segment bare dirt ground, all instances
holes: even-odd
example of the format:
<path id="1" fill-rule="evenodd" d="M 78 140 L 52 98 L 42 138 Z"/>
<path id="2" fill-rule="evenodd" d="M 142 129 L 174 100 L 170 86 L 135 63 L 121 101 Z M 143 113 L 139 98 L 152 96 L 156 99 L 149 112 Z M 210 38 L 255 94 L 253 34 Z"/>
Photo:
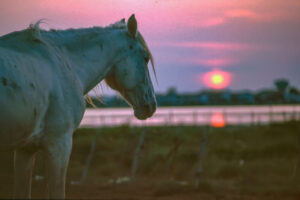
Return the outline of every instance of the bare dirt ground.
<path id="1" fill-rule="evenodd" d="M 300 194 L 296 192 L 283 191 L 279 192 L 278 191 L 272 192 L 250 192 L 231 190 L 226 190 L 209 186 L 205 184 L 201 185 L 199 189 L 194 189 L 192 185 L 182 185 L 168 181 L 165 182 L 152 180 L 151 182 L 146 182 L 147 180 L 141 180 L 133 183 L 111 184 L 96 183 L 88 182 L 80 185 L 68 184 L 66 190 L 68 200 L 69 199 L 89 199 L 112 200 L 196 200 L 200 199 L 209 200 L 273 200 L 300 200 Z M 12 176 L 5 175 L 1 175 L 0 196 L 1 199 L 11 199 L 13 191 L 13 183 Z M 45 184 L 41 181 L 33 181 L 32 198 L 37 199 L 45 198 Z M 2 180 L 8 180 L 5 184 Z"/>
<path id="2" fill-rule="evenodd" d="M 125 185 L 105 187 L 96 185 L 86 184 L 87 185 L 69 187 L 68 190 L 70 191 L 67 196 L 70 198 L 94 198 L 98 199 L 121 200 L 139 200 L 137 199 L 146 200 L 199 200 L 197 199 L 213 200 L 217 199 L 232 200 L 238 199 L 249 200 L 259 199 L 264 200 L 293 200 L 300 199 L 300 197 L 295 194 L 280 194 L 276 193 L 254 194 L 245 194 L 242 192 L 216 191 L 212 191 L 208 192 L 206 191 L 196 190 L 190 187 L 163 185 L 143 185 L 139 184 Z"/>

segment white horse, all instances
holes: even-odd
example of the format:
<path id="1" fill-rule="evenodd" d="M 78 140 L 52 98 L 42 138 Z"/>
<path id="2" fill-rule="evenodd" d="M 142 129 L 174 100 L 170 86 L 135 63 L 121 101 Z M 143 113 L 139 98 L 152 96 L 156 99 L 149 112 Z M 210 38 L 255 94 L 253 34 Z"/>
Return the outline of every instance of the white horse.
<path id="1" fill-rule="evenodd" d="M 0 38 L 0 149 L 14 149 L 15 182 L 14 190 L 15 198 L 30 198 L 31 188 L 31 178 L 36 152 L 43 151 L 46 165 L 48 189 L 50 198 L 65 198 L 65 181 L 67 168 L 72 146 L 72 133 L 78 126 L 83 116 L 85 109 L 85 95 L 100 82 L 104 79 L 109 86 L 120 93 L 129 104 L 133 107 L 135 116 L 139 119 L 145 119 L 152 116 L 156 108 L 156 101 L 147 65 L 150 59 L 153 68 L 153 61 L 152 56 L 142 36 L 137 30 L 137 22 L 133 14 L 126 24 L 124 19 L 105 28 L 96 27 L 83 29 L 55 30 L 45 31 L 39 29 L 39 22 L 25 30 L 9 34 Z"/>

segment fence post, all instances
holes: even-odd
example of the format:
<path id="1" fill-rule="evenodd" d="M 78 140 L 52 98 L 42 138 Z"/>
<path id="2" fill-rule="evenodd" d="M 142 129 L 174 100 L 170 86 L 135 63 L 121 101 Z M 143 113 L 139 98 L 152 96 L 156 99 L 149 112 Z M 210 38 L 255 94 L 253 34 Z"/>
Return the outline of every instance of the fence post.
<path id="1" fill-rule="evenodd" d="M 203 173 L 203 165 L 205 158 L 207 146 L 208 140 L 209 126 L 205 126 L 204 131 L 202 137 L 201 145 L 199 155 L 199 161 L 197 169 L 196 174 L 195 188 L 198 189 L 200 184 Z"/>
<path id="2" fill-rule="evenodd" d="M 197 124 L 198 119 L 198 115 L 197 111 L 194 111 L 193 114 L 193 125 L 197 125 L 198 123 Z"/>
<path id="3" fill-rule="evenodd" d="M 255 113 L 252 111 L 250 111 L 251 123 L 249 123 L 253 126 L 257 125 L 256 124 L 255 119 Z"/>
<path id="4" fill-rule="evenodd" d="M 169 111 L 168 114 L 168 123 L 166 124 L 171 125 L 172 125 L 173 114 L 172 111 Z"/>
<path id="5" fill-rule="evenodd" d="M 287 117 L 287 113 L 284 111 L 282 112 L 283 118 L 283 122 L 287 122 L 288 121 Z"/>
<path id="6" fill-rule="evenodd" d="M 131 181 L 133 181 L 135 179 L 136 173 L 138 167 L 138 163 L 142 147 L 144 143 L 146 133 L 147 133 L 145 129 L 142 132 L 142 134 L 140 136 L 139 142 L 135 152 L 132 164 L 131 173 Z"/>
<path id="7" fill-rule="evenodd" d="M 298 132 L 297 143 L 297 155 L 296 162 L 295 162 L 292 174 L 292 180 L 295 181 L 296 181 L 297 174 L 299 166 L 300 160 L 300 128 L 297 128 L 296 131 Z"/>
<path id="8" fill-rule="evenodd" d="M 91 144 L 90 151 L 85 163 L 85 164 L 79 184 L 83 183 L 86 180 L 89 168 L 94 156 L 96 148 L 97 141 L 100 131 L 98 131 L 95 136 Z"/>

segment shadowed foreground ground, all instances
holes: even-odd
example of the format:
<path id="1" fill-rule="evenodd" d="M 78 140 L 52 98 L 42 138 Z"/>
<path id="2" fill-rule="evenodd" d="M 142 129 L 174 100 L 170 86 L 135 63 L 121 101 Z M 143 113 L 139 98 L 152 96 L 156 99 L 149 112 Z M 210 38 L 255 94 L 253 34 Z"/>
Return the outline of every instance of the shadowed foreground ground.
<path id="1" fill-rule="evenodd" d="M 281 124 L 276 124 L 269 126 L 245 127 L 230 127 L 218 129 L 210 129 L 208 136 L 207 152 L 203 168 L 204 172 L 199 189 L 194 189 L 195 174 L 198 164 L 200 147 L 202 143 L 202 135 L 205 129 L 200 127 L 168 127 L 136 128 L 124 127 L 97 129 L 80 129 L 75 133 L 73 150 L 68 173 L 67 198 L 122 199 L 159 199 L 163 200 L 190 199 L 278 199 L 300 199 L 300 188 L 299 155 L 300 124 L 295 122 Z M 12 162 L 12 153 L 1 153 L 2 160 L 0 168 L 0 198 L 11 198 L 13 185 Z M 141 151 L 136 178 L 132 183 L 128 182 L 133 158 L 141 131 L 147 131 L 145 142 Z M 43 176 L 43 164 L 41 160 L 42 155 L 39 154 L 35 171 L 35 179 L 33 183 L 33 197 L 39 198 L 43 197 L 44 181 L 41 177 Z M 75 183 L 81 178 L 83 167 L 90 150 L 91 143 L 97 133 L 99 134 L 95 153 L 85 182 L 79 185 Z"/>

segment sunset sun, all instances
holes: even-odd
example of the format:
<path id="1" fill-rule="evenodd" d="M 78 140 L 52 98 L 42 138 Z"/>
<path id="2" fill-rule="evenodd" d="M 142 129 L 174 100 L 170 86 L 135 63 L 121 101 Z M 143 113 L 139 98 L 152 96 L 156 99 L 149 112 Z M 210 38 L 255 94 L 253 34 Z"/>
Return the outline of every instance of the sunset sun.
<path id="1" fill-rule="evenodd" d="M 214 74 L 211 79 L 212 83 L 218 85 L 223 83 L 224 79 L 222 75 L 220 74 Z"/>
<path id="2" fill-rule="evenodd" d="M 230 83 L 231 79 L 231 75 L 227 72 L 216 70 L 214 71 L 209 72 L 205 73 L 202 77 L 202 81 L 203 79 L 204 84 L 211 88 L 216 89 L 222 89 L 228 87 L 228 86 Z"/>

